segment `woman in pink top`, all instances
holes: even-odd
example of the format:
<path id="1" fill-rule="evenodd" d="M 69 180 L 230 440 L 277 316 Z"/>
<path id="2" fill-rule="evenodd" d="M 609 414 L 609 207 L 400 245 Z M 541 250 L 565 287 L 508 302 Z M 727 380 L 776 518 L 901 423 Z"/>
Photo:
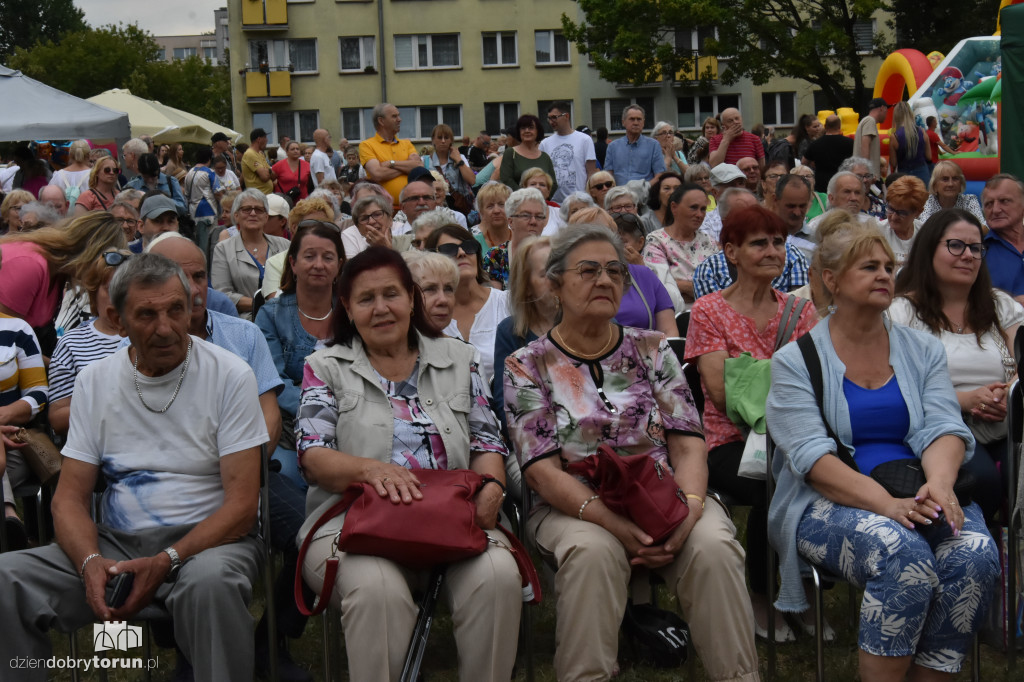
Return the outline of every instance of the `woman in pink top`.
<path id="1" fill-rule="evenodd" d="M 275 191 L 282 194 L 287 194 L 296 188 L 298 189 L 298 197 L 293 197 L 293 203 L 306 198 L 308 196 L 310 176 L 310 164 L 302 158 L 300 145 L 297 141 L 291 140 L 285 146 L 286 158 L 277 161 L 272 167 L 273 172 L 278 176 L 275 185 Z"/>
<path id="2" fill-rule="evenodd" d="M 753 505 L 748 520 L 746 561 L 750 578 L 757 633 L 767 633 L 767 502 L 764 482 L 738 476 L 738 466 L 745 446 L 745 434 L 726 416 L 725 360 L 749 351 L 755 359 L 769 359 L 773 355 L 787 295 L 772 288 L 772 280 L 781 274 L 786 261 L 786 226 L 776 214 L 759 205 L 729 213 L 721 231 L 722 247 L 727 259 L 737 269 L 734 283 L 722 290 L 699 298 L 692 308 L 685 348 L 687 362 L 697 362 L 705 395 L 704 428 L 708 450 L 709 488 L 725 493 L 739 503 Z M 788 341 L 798 338 L 815 326 L 816 316 L 813 305 L 806 304 Z M 776 625 L 776 641 L 789 641 L 794 634 L 783 621 Z"/>
<path id="3" fill-rule="evenodd" d="M 56 334 L 53 324 L 66 284 L 79 280 L 81 272 L 107 250 L 126 248 L 127 244 L 121 222 L 106 212 L 94 212 L 74 219 L 63 228 L 48 227 L 25 233 L 21 232 L 0 238 L 0 313 L 24 319 L 36 332 L 44 356 L 49 357 L 56 344 Z"/>

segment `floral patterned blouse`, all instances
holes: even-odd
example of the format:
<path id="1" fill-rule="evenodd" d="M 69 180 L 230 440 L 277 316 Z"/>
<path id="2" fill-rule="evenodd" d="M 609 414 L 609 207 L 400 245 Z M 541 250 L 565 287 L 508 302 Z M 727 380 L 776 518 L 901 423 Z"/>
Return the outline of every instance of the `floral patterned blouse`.
<path id="1" fill-rule="evenodd" d="M 549 333 L 517 351 L 506 361 L 504 395 L 509 434 L 525 470 L 533 461 L 556 454 L 571 463 L 596 452 L 599 445 L 605 443 L 624 455 L 645 453 L 668 465 L 667 432 L 672 431 L 703 437 L 700 420 L 678 360 L 660 332 L 620 326 L 621 340 L 604 356 L 591 360 L 578 358 L 558 345 Z"/>
<path id="2" fill-rule="evenodd" d="M 774 352 L 775 342 L 787 295 L 776 290 L 774 294 L 778 304 L 777 313 L 762 331 L 758 331 L 754 320 L 737 312 L 723 297 L 720 290 L 698 298 L 692 309 L 686 340 L 686 361 L 695 362 L 700 356 L 717 351 L 726 351 L 729 357 L 736 357 L 748 350 L 755 359 L 770 359 Z M 717 409 L 709 397 L 705 382 L 702 377 L 702 385 L 705 395 L 704 426 L 706 431 L 709 450 L 717 446 L 744 439 L 743 433 L 723 412 Z M 817 316 L 813 305 L 806 305 L 791 337 L 787 341 L 795 340 L 810 330 L 817 321 Z"/>
<path id="3" fill-rule="evenodd" d="M 648 265 L 667 264 L 671 275 L 676 280 L 691 280 L 697 266 L 720 249 L 711 236 L 699 230 L 692 241 L 680 242 L 670 236 L 665 229 L 660 229 L 648 234 L 643 251 L 643 259 Z"/>
<path id="4" fill-rule="evenodd" d="M 500 282 L 502 289 L 507 288 L 510 267 L 508 255 L 508 250 L 509 242 L 506 242 L 501 245 L 488 249 L 483 256 L 482 264 L 483 268 L 492 281 Z"/>

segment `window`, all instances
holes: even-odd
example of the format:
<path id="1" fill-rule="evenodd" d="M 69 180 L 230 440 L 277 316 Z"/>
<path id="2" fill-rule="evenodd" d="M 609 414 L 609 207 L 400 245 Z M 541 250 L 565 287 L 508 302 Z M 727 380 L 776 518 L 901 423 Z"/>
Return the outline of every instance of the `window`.
<path id="1" fill-rule="evenodd" d="M 269 140 L 276 140 L 284 136 L 300 141 L 313 142 L 313 133 L 319 126 L 319 113 L 316 109 L 306 111 L 289 111 L 270 113 L 252 113 L 253 128 L 259 127 L 267 131 Z"/>
<path id="2" fill-rule="evenodd" d="M 867 20 L 856 20 L 853 25 L 853 32 L 854 42 L 856 49 L 859 54 L 870 53 L 874 48 L 874 44 L 875 22 L 872 18 Z"/>
<path id="3" fill-rule="evenodd" d="M 795 124 L 796 98 L 796 92 L 762 92 L 762 121 L 765 125 L 784 126 Z"/>
<path id="4" fill-rule="evenodd" d="M 462 136 L 462 105 L 430 105 L 416 107 L 398 107 L 402 120 L 402 132 L 415 139 L 429 139 L 434 127 L 442 122 L 453 129 L 454 138 Z"/>
<path id="5" fill-rule="evenodd" d="M 190 57 L 197 56 L 197 48 L 193 47 L 178 47 L 173 49 L 173 59 L 178 60 L 182 60 Z"/>
<path id="6" fill-rule="evenodd" d="M 645 111 L 645 129 L 651 129 L 657 120 L 655 117 L 653 97 L 637 97 L 633 98 L 591 99 L 591 127 L 595 128 L 602 126 L 606 127 L 609 131 L 623 131 L 622 114 L 626 107 L 632 104 L 639 104 Z"/>
<path id="7" fill-rule="evenodd" d="M 156 55 L 156 59 L 159 61 L 167 61 L 166 56 L 166 50 L 163 48 L 158 48 Z"/>
<path id="8" fill-rule="evenodd" d="M 537 65 L 552 64 L 570 64 L 568 41 L 561 31 L 544 30 L 546 31 L 535 31 L 535 57 Z"/>
<path id="9" fill-rule="evenodd" d="M 519 117 L 519 111 L 520 107 L 519 102 L 495 102 L 493 103 L 484 103 L 485 129 L 489 132 L 496 135 L 502 130 L 513 125 Z"/>
<path id="10" fill-rule="evenodd" d="M 257 69 L 264 63 L 272 70 L 285 70 L 291 68 L 297 73 L 314 73 L 318 71 L 317 52 L 317 39 L 292 39 L 290 40 L 249 40 L 250 68 Z"/>
<path id="11" fill-rule="evenodd" d="M 456 68 L 461 67 L 460 48 L 460 34 L 446 34 L 394 35 L 395 53 L 395 70 L 418 70 Z"/>
<path id="12" fill-rule="evenodd" d="M 341 124 L 342 136 L 353 142 L 370 138 L 375 134 L 372 118 L 372 108 L 346 108 L 341 110 Z"/>
<path id="13" fill-rule="evenodd" d="M 700 129 L 705 119 L 712 116 L 716 116 L 726 108 L 740 108 L 740 96 L 736 94 L 687 96 L 677 98 L 677 127 L 683 129 Z"/>
<path id="14" fill-rule="evenodd" d="M 717 39 L 717 27 L 702 27 L 691 30 L 677 30 L 675 33 L 675 47 L 677 52 L 682 53 L 706 54 L 705 44 L 708 39 Z"/>
<path id="15" fill-rule="evenodd" d="M 202 54 L 203 58 L 207 60 L 216 63 L 216 47 L 202 47 Z"/>
<path id="16" fill-rule="evenodd" d="M 514 66 L 518 64 L 517 55 L 516 32 L 482 33 L 483 55 L 483 66 Z"/>
<path id="17" fill-rule="evenodd" d="M 375 36 L 359 36 L 357 37 L 339 37 L 340 57 L 340 71 L 349 72 L 363 71 L 368 68 L 376 67 L 375 56 Z"/>

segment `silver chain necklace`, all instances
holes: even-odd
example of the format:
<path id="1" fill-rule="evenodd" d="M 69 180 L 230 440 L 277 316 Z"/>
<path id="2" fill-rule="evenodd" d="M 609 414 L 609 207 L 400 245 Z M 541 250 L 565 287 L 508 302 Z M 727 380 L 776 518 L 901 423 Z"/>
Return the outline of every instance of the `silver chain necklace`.
<path id="1" fill-rule="evenodd" d="M 315 321 L 322 321 L 327 319 L 333 312 L 333 304 L 328 313 L 320 317 L 314 317 L 308 314 L 303 311 L 297 306 L 298 311 L 305 317 L 310 320 Z"/>
<path id="2" fill-rule="evenodd" d="M 147 404 L 142 394 L 138 377 L 138 350 L 136 350 L 136 357 L 134 363 L 134 384 L 139 398 L 143 406 L 149 411 L 158 414 L 163 414 L 170 408 L 178 395 L 188 368 L 189 367 L 192 347 L 192 340 L 190 336 L 185 360 L 173 394 L 163 408 L 159 410 L 153 408 Z"/>

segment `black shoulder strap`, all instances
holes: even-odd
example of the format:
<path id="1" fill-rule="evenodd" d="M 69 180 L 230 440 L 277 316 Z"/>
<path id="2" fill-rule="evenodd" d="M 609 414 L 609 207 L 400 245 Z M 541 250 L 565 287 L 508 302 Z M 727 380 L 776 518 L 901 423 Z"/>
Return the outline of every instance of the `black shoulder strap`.
<path id="1" fill-rule="evenodd" d="M 809 332 L 796 340 L 803 356 L 808 371 L 811 384 L 827 434 L 836 444 L 836 456 L 842 461 L 856 471 L 859 469 L 849 451 L 834 431 L 826 417 L 823 405 L 823 380 L 820 359 L 816 346 Z"/>

